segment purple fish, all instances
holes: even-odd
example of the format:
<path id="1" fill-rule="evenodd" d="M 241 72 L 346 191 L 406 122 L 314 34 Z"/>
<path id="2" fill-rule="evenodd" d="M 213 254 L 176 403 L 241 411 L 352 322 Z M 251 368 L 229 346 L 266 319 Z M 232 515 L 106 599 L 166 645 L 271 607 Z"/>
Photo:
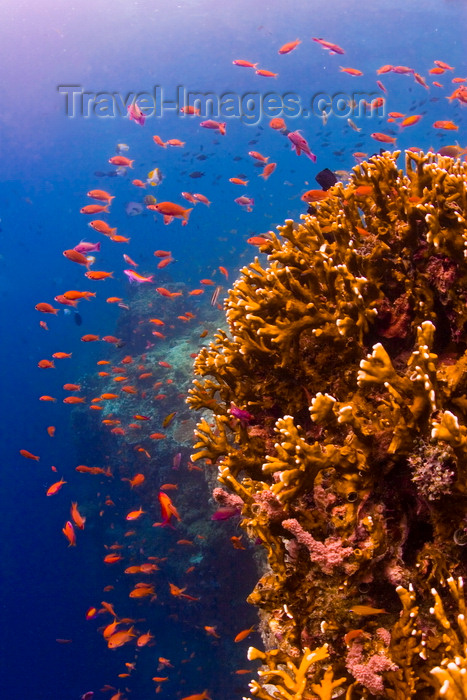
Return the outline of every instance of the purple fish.
<path id="1" fill-rule="evenodd" d="M 178 470 L 180 466 L 181 462 L 182 454 L 183 453 L 179 452 L 173 457 L 172 467 L 174 470 Z"/>
<path id="2" fill-rule="evenodd" d="M 140 125 L 143 126 L 145 122 L 145 117 L 142 111 L 138 106 L 136 102 L 134 102 L 127 107 L 129 119 L 134 121 Z"/>
<path id="3" fill-rule="evenodd" d="M 301 135 L 299 131 L 297 131 L 288 133 L 288 137 L 292 144 L 292 149 L 297 153 L 298 157 L 302 152 L 314 162 L 316 162 L 317 158 L 315 154 L 312 153 L 308 144 L 305 138 Z"/>
<path id="4" fill-rule="evenodd" d="M 240 515 L 240 509 L 235 507 L 229 506 L 224 507 L 220 507 L 217 511 L 215 511 L 211 517 L 211 520 L 216 521 L 222 521 L 227 520 L 236 515 Z"/>
<path id="5" fill-rule="evenodd" d="M 96 243 L 92 243 L 88 242 L 82 240 L 78 245 L 74 247 L 74 250 L 82 254 L 85 254 L 93 252 L 100 252 L 100 242 Z"/>
<path id="6" fill-rule="evenodd" d="M 242 195 L 233 201 L 243 207 L 245 207 L 247 212 L 251 212 L 254 205 L 254 199 L 245 195 Z"/>
<path id="7" fill-rule="evenodd" d="M 93 691 L 89 691 L 87 692 L 81 696 L 80 700 L 93 700 L 94 696 L 94 692 Z"/>
<path id="8" fill-rule="evenodd" d="M 238 407 L 232 402 L 229 411 L 232 416 L 240 421 L 240 423 L 245 424 L 250 422 L 255 418 L 252 414 L 245 410 Z"/>

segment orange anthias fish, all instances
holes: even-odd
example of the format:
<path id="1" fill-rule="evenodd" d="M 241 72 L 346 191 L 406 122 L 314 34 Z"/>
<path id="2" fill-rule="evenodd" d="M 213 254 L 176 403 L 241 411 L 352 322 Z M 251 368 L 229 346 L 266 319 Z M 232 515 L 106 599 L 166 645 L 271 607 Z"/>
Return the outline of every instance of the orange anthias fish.
<path id="1" fill-rule="evenodd" d="M 304 193 L 301 197 L 302 201 L 309 203 L 323 201 L 331 196 L 329 192 L 322 190 L 316 190 L 312 189 Z"/>
<path id="2" fill-rule="evenodd" d="M 422 115 L 412 115 L 410 116 L 405 118 L 400 124 L 401 127 L 405 127 L 417 124 L 422 118 Z"/>
<path id="3" fill-rule="evenodd" d="M 362 76 L 363 72 L 357 69 L 351 68 L 340 67 L 340 71 L 348 74 L 354 76 Z"/>
<path id="4" fill-rule="evenodd" d="M 272 129 L 280 131 L 288 129 L 287 128 L 286 124 L 283 118 L 278 117 L 276 118 L 272 118 L 269 123 L 269 125 Z"/>
<path id="5" fill-rule="evenodd" d="M 186 696 L 180 700 L 211 700 L 207 690 L 205 690 L 201 693 L 195 694 L 188 696 Z"/>
<path id="6" fill-rule="evenodd" d="M 81 253 L 72 249 L 68 249 L 63 251 L 63 255 L 68 259 L 78 264 L 84 265 L 88 268 L 90 263 L 87 257 Z"/>
<path id="7" fill-rule="evenodd" d="M 349 611 L 355 614 L 364 616 L 369 615 L 384 614 L 388 612 L 385 609 L 377 608 L 367 605 L 356 605 L 349 609 Z"/>
<path id="8" fill-rule="evenodd" d="M 143 634 L 137 639 L 136 646 L 140 648 L 147 645 L 149 643 L 154 639 L 154 637 L 149 631 L 145 634 Z"/>
<path id="9" fill-rule="evenodd" d="M 182 589 L 171 583 L 169 583 L 170 591 L 171 595 L 175 596 L 176 597 L 182 597 L 189 600 L 193 601 L 197 601 L 200 599 L 184 593 L 186 589 L 186 587 Z"/>
<path id="10" fill-rule="evenodd" d="M 61 489 L 63 485 L 67 483 L 63 478 L 59 480 L 61 481 L 56 482 L 49 487 L 46 492 L 47 497 L 48 496 L 55 495 Z"/>
<path id="11" fill-rule="evenodd" d="M 72 523 L 69 521 L 67 521 L 62 531 L 69 543 L 69 546 L 76 546 L 76 536 Z"/>
<path id="12" fill-rule="evenodd" d="M 122 478 L 122 481 L 128 481 L 131 487 L 132 488 L 133 488 L 140 485 L 145 481 L 145 477 L 143 474 L 139 473 L 130 479 L 126 478 Z"/>
<path id="13" fill-rule="evenodd" d="M 116 198 L 103 190 L 95 189 L 97 190 L 92 190 L 87 192 L 87 196 L 90 198 L 99 200 L 100 201 L 105 201 L 110 203 L 113 198 Z"/>
<path id="14" fill-rule="evenodd" d="M 242 631 L 238 633 L 234 639 L 234 642 L 237 643 L 242 641 L 247 637 L 255 630 L 255 626 L 253 626 L 249 628 Z"/>
<path id="15" fill-rule="evenodd" d="M 275 170 L 277 165 L 276 163 L 269 163 L 264 166 L 263 172 L 260 175 L 260 177 L 263 177 L 266 181 L 270 176 Z"/>
<path id="16" fill-rule="evenodd" d="M 450 121 L 437 121 L 433 123 L 433 127 L 437 129 L 452 130 L 456 130 L 456 132 L 459 128 L 454 122 Z"/>
<path id="17" fill-rule="evenodd" d="M 100 467 L 89 467 L 85 465 L 79 465 L 74 469 L 81 473 L 87 473 L 95 475 L 104 475 L 112 478 L 112 473 L 109 467 L 107 470 Z"/>
<path id="18" fill-rule="evenodd" d="M 122 630 L 111 635 L 108 640 L 108 648 L 113 649 L 120 647 L 129 642 L 133 638 L 137 636 L 133 631 L 134 627 L 130 627 L 132 628 L 126 630 Z"/>
<path id="19" fill-rule="evenodd" d="M 80 213 L 88 215 L 93 214 L 104 213 L 109 213 L 109 204 L 105 205 L 90 204 L 85 206 L 80 209 Z"/>
<path id="20" fill-rule="evenodd" d="M 193 208 L 187 208 L 172 202 L 166 201 L 164 202 L 160 202 L 154 205 L 150 205 L 146 208 L 150 208 L 164 215 L 173 217 L 178 218 L 182 218 L 187 222 L 192 209 Z"/>
<path id="21" fill-rule="evenodd" d="M 89 279 L 94 280 L 96 281 L 105 279 L 110 277 L 113 278 L 113 272 L 99 271 L 91 271 L 93 270 L 85 272 L 85 276 Z"/>
<path id="22" fill-rule="evenodd" d="M 144 583 L 136 584 L 135 588 L 130 592 L 129 597 L 132 598 L 140 598 L 152 596 L 153 597 L 156 595 L 155 590 L 153 585 Z"/>
<path id="23" fill-rule="evenodd" d="M 56 314 L 58 313 L 58 309 L 53 308 L 52 305 L 44 302 L 45 303 L 38 303 L 35 307 L 35 309 L 43 313 L 49 313 L 57 315 Z"/>
<path id="24" fill-rule="evenodd" d="M 158 497 L 159 502 L 161 507 L 162 519 L 161 525 L 164 526 L 168 525 L 171 526 L 170 520 L 172 516 L 176 518 L 180 523 L 181 518 L 177 510 L 173 504 L 169 496 L 163 492 L 159 492 Z"/>
<path id="25" fill-rule="evenodd" d="M 130 521 L 135 520 L 141 517 L 141 515 L 145 513 L 145 512 L 141 507 L 140 509 L 133 511 L 129 512 L 126 516 L 126 520 Z"/>
<path id="26" fill-rule="evenodd" d="M 232 64 L 235 65 L 242 67 L 256 68 L 258 64 L 259 63 L 253 63 L 249 61 L 241 59 L 237 59 L 232 61 Z"/>
<path id="27" fill-rule="evenodd" d="M 255 70 L 255 74 L 264 77 L 271 77 L 275 78 L 279 75 L 278 74 L 271 71 L 264 69 L 257 69 L 259 70 Z"/>
<path id="28" fill-rule="evenodd" d="M 133 168 L 133 166 L 134 160 L 131 160 L 123 156 L 119 155 L 111 157 L 108 161 L 108 162 L 114 165 L 121 167 L 128 167 Z"/>
<path id="29" fill-rule="evenodd" d="M 105 221 L 99 220 L 94 220 L 89 223 L 89 226 L 100 233 L 104 235 L 111 236 L 116 234 L 117 228 L 111 228 Z"/>
<path id="30" fill-rule="evenodd" d="M 378 132 L 375 132 L 370 135 L 374 140 L 385 143 L 390 143 L 395 144 L 397 139 L 386 134 Z"/>
<path id="31" fill-rule="evenodd" d="M 83 518 L 79 512 L 77 502 L 72 502 L 71 509 L 70 511 L 72 519 L 74 523 L 79 529 L 83 530 L 87 518 Z"/>
<path id="32" fill-rule="evenodd" d="M 36 455 L 33 454 L 27 450 L 23 449 L 21 449 L 20 452 L 21 456 L 32 460 L 39 461 L 40 459 L 40 457 Z"/>
<path id="33" fill-rule="evenodd" d="M 103 561 L 107 564 L 113 564 L 118 562 L 121 561 L 122 557 L 121 555 L 112 553 L 105 556 Z"/>
<path id="34" fill-rule="evenodd" d="M 299 39 L 294 40 L 296 41 L 289 42 L 283 45 L 279 48 L 278 53 L 282 55 L 285 54 L 289 53 L 297 47 L 301 42 Z"/>

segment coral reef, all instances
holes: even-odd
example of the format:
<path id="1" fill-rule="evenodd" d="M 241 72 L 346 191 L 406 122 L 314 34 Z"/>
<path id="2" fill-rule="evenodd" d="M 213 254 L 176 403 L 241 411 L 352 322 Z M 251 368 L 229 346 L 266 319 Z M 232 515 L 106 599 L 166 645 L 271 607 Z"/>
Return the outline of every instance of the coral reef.
<path id="1" fill-rule="evenodd" d="M 195 361 L 196 378 L 188 400 L 190 407 L 204 413 L 197 427 L 194 461 L 203 460 L 217 469 L 218 482 L 241 503 L 241 526 L 266 554 L 261 578 L 247 600 L 258 607 L 266 652 L 249 652 L 264 664 L 250 686 L 253 697 L 307 699 L 335 697 L 345 692 L 347 698 L 465 698 L 466 641 L 461 577 L 466 575 L 467 512 L 466 507 L 467 469 L 467 240 L 466 163 L 430 154 L 407 152 L 405 171 L 397 167 L 398 152 L 374 157 L 356 166 L 348 184 L 337 183 L 311 213 L 271 231 L 259 251 L 269 256 L 266 268 L 258 258 L 242 270 L 225 303 L 228 331 L 219 331 Z"/>

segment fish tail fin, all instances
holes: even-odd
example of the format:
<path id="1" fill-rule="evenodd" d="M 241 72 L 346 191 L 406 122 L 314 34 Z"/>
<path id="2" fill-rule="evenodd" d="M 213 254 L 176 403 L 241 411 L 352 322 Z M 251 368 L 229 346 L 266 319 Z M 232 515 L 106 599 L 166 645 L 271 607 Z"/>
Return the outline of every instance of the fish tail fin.
<path id="1" fill-rule="evenodd" d="M 187 221 L 188 221 L 189 216 L 193 209 L 194 208 L 188 208 L 190 209 L 185 209 L 183 214 L 183 218 Z"/>

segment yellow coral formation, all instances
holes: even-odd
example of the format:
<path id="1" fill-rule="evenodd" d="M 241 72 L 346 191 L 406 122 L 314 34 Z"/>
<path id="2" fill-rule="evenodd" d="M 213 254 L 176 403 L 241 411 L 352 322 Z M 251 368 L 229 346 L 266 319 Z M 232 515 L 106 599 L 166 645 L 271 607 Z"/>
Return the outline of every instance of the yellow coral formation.
<path id="1" fill-rule="evenodd" d="M 328 658 L 327 644 L 323 646 L 312 651 L 308 648 L 304 648 L 301 662 L 297 665 L 289 659 L 284 659 L 277 649 L 264 653 L 251 646 L 248 652 L 249 660 L 262 660 L 267 667 L 267 671 L 263 666 L 257 673 L 263 682 L 262 686 L 254 680 L 250 684 L 250 690 L 254 697 L 263 700 L 302 700 L 307 683 L 307 674 L 311 666 Z M 333 672 L 331 668 L 327 668 L 320 683 L 312 684 L 311 689 L 320 700 L 331 700 L 334 689 L 340 686 L 345 682 L 345 678 L 333 680 Z"/>
<path id="2" fill-rule="evenodd" d="M 427 605 L 413 603 L 413 595 L 429 596 L 429 586 L 454 571 L 465 576 L 467 567 L 459 552 L 466 529 L 467 451 L 467 251 L 466 164 L 429 154 L 407 152 L 405 172 L 397 167 L 398 152 L 384 154 L 356 167 L 348 186 L 338 183 L 311 215 L 303 215 L 299 224 L 289 219 L 267 241 L 268 267 L 256 260 L 242 270 L 225 303 L 229 332 L 220 331 L 195 360 L 196 379 L 188 400 L 190 407 L 207 412 L 197 426 L 194 460 L 203 459 L 217 467 L 219 481 L 243 500 L 241 525 L 253 540 L 261 541 L 270 566 L 248 599 L 261 609 L 268 645 L 278 649 L 283 674 L 260 676 L 261 684 L 254 685 L 257 697 L 287 697 L 267 694 L 267 679 L 283 677 L 306 649 L 327 645 L 330 666 L 350 697 L 372 698 L 383 685 L 388 698 L 435 697 L 439 687 L 431 669 L 440 667 L 443 688 L 457 660 L 442 664 L 441 645 L 422 639 L 420 630 L 435 627 Z M 306 672 L 303 697 L 313 697 L 322 670 L 313 666 Z M 392 630 L 391 640 L 380 641 L 376 629 Z M 355 619 L 352 608 L 371 611 Z M 358 636 L 348 647 L 345 640 L 349 632 Z"/>

